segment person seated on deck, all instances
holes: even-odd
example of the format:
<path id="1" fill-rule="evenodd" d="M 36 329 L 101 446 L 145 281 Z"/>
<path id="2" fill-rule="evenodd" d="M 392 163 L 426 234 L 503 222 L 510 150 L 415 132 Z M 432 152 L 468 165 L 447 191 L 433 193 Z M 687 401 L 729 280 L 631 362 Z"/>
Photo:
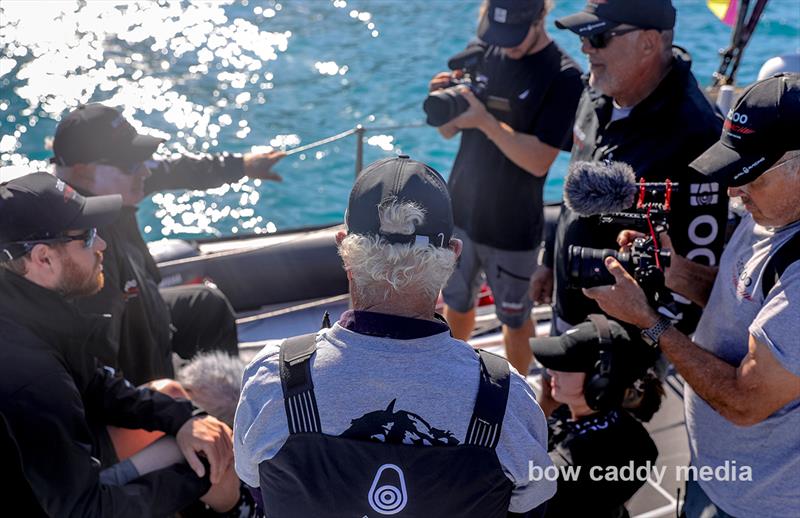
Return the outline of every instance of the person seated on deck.
<path id="1" fill-rule="evenodd" d="M 353 310 L 345 312 L 333 327 L 263 348 L 247 368 L 234 425 L 235 468 L 244 482 L 261 490 L 267 516 L 328 517 L 332 516 L 461 517 L 541 516 L 537 509 L 556 491 L 553 481 L 531 482 L 528 477 L 529 462 L 545 468 L 552 465 L 546 451 L 546 421 L 526 380 L 511 370 L 506 359 L 476 350 L 451 336 L 448 326 L 435 312 L 436 297 L 453 270 L 462 243 L 453 237 L 452 208 L 445 180 L 429 166 L 402 156 L 377 161 L 362 171 L 351 192 L 345 219 L 347 231 L 338 232 L 336 239 L 349 281 Z"/>
<path id="2" fill-rule="evenodd" d="M 229 511 L 240 497 L 239 482 L 232 467 L 231 429 L 213 417 L 196 414 L 196 408 L 187 399 L 175 399 L 146 388 L 137 388 L 95 360 L 94 350 L 105 348 L 107 315 L 85 315 L 71 301 L 100 291 L 104 281 L 102 261 L 106 244 L 95 229 L 111 223 L 118 214 L 122 201 L 119 195 L 84 198 L 64 182 L 47 173 L 34 173 L 0 185 L 0 329 L 0 414 L 3 418 L 2 451 L 11 451 L 11 476 L 20 477 L 10 487 L 29 488 L 20 500 L 8 502 L 17 515 L 148 517 L 172 514 L 200 498 L 217 511 Z M 167 437 L 121 462 L 106 430 L 107 425 L 163 431 Z"/>
<path id="3" fill-rule="evenodd" d="M 569 479 L 560 473 L 556 495 L 548 504 L 547 517 L 587 516 L 616 518 L 629 516 L 624 505 L 646 481 L 642 480 L 623 481 L 599 478 L 632 462 L 637 467 L 655 463 L 658 453 L 655 443 L 639 421 L 649 421 L 660 406 L 664 393 L 660 382 L 651 369 L 657 356 L 649 348 L 632 343 L 626 330 L 616 322 L 598 314 L 557 337 L 535 338 L 531 340 L 531 348 L 538 361 L 547 368 L 551 376 L 551 397 L 563 405 L 554 411 L 548 422 L 550 435 L 548 447 L 552 461 L 559 468 L 577 467 L 580 471 L 575 479 Z"/>
<path id="4" fill-rule="evenodd" d="M 686 422 L 692 458 L 682 516 L 690 518 L 765 517 L 797 516 L 800 505 L 800 450 L 798 446 L 800 420 L 800 191 L 800 74 L 781 74 L 749 86 L 728 113 L 721 138 L 690 165 L 727 188 L 730 197 L 740 197 L 747 212 L 725 248 L 718 269 L 696 264 L 674 253 L 665 274 L 667 287 L 705 308 L 695 333 L 690 338 L 650 307 L 641 288 L 614 259 L 606 259 L 606 266 L 617 281 L 612 285 L 583 290 L 608 314 L 641 329 L 643 339 L 660 348 L 684 379 Z M 662 246 L 672 248 L 668 236 L 663 235 Z"/>
<path id="5" fill-rule="evenodd" d="M 83 193 L 95 195 L 121 194 L 123 202 L 122 214 L 116 221 L 99 229 L 99 233 L 107 243 L 104 262 L 106 284 L 100 292 L 77 302 L 87 312 L 112 314 L 112 323 L 108 330 L 110 349 L 96 352 L 104 363 L 115 368 L 136 385 L 156 379 L 174 377 L 172 352 L 187 360 L 203 350 L 222 349 L 233 356 L 239 351 L 234 312 L 225 296 L 218 289 L 202 285 L 159 288 L 161 278 L 157 267 L 140 232 L 136 218 L 137 206 L 148 194 L 167 189 L 204 189 L 235 181 L 244 176 L 269 180 L 281 180 L 270 168 L 285 154 L 278 152 L 237 156 L 222 155 L 198 158 L 183 156 L 175 160 L 153 161 L 153 154 L 162 143 L 162 139 L 139 134 L 117 109 L 95 103 L 79 107 L 65 116 L 56 129 L 53 146 L 56 175 Z"/>

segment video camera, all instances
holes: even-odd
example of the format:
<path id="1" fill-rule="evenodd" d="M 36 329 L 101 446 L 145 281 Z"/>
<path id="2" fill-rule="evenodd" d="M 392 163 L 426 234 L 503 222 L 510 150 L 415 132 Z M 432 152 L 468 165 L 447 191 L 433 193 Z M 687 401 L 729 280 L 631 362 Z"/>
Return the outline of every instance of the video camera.
<path id="1" fill-rule="evenodd" d="M 427 116 L 426 121 L 430 126 L 439 127 L 465 112 L 469 106 L 468 102 L 459 92 L 457 88 L 461 84 L 467 86 L 473 94 L 491 110 L 502 112 L 511 112 L 509 99 L 486 95 L 488 79 L 479 73 L 485 50 L 481 45 L 471 46 L 449 59 L 448 66 L 450 70 L 462 72 L 460 77 L 452 77 L 447 87 L 430 93 L 423 103 L 423 109 Z"/>
<path id="2" fill-rule="evenodd" d="M 671 207 L 671 195 L 677 190 L 678 184 L 670 182 L 646 182 L 642 180 L 638 184 L 639 195 L 635 205 L 626 210 L 599 214 L 601 224 L 615 224 L 624 228 L 641 231 L 647 237 L 638 237 L 634 241 L 629 252 L 620 252 L 610 249 L 599 249 L 570 245 L 568 249 L 568 264 L 569 286 L 573 288 L 586 288 L 614 284 L 615 280 L 603 263 L 607 257 L 613 257 L 618 260 L 624 269 L 635 278 L 647 296 L 650 303 L 669 318 L 678 319 L 682 317 L 671 293 L 665 286 L 664 269 L 670 266 L 671 252 L 660 248 L 656 237 L 661 233 L 669 230 L 668 217 Z"/>

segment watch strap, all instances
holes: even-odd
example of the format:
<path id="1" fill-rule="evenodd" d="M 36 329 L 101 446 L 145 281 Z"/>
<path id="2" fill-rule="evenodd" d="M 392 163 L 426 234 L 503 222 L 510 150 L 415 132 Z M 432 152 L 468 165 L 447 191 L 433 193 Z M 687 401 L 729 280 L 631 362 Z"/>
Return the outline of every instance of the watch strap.
<path id="1" fill-rule="evenodd" d="M 664 316 L 660 316 L 658 321 L 652 326 L 641 331 L 641 335 L 644 341 L 649 345 L 654 348 L 658 346 L 661 335 L 670 327 L 672 326 L 672 321 Z"/>

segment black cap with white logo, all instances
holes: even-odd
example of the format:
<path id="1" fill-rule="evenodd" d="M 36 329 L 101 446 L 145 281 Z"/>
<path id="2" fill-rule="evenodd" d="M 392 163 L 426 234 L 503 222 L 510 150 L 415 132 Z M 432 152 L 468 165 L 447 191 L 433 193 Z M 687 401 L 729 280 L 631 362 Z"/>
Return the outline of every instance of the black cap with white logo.
<path id="1" fill-rule="evenodd" d="M 59 124 L 56 130 L 53 143 L 54 156 L 50 161 L 59 165 L 70 166 L 81 163 L 86 164 L 97 162 L 104 162 L 124 168 L 149 159 L 164 140 L 159 138 L 138 134 L 134 127 L 116 109 L 97 103 L 92 103 L 78 108 L 69 113 Z"/>
<path id="2" fill-rule="evenodd" d="M 0 261 L 15 259 L 25 253 L 26 249 L 24 242 L 50 239 L 61 235 L 67 230 L 82 230 L 105 226 L 113 222 L 121 207 L 122 199 L 120 195 L 112 195 L 84 197 L 63 181 L 48 173 L 40 172 L 20 177 L 0 185 Z"/>
<path id="3" fill-rule="evenodd" d="M 351 192 L 345 219 L 345 223 L 349 234 L 380 236 L 391 244 L 409 243 L 419 246 L 425 246 L 429 244 L 440 247 L 447 247 L 453 232 L 453 220 L 451 202 L 446 183 L 439 173 L 425 164 L 412 160 L 407 156 L 401 155 L 394 158 L 388 158 L 373 163 L 361 172 Z M 424 211 L 424 221 L 417 225 L 413 234 L 388 233 L 381 230 L 380 210 L 385 204 L 395 202 L 413 202 Z"/>
<path id="4" fill-rule="evenodd" d="M 797 132 L 800 127 L 800 74 L 781 74 L 755 83 L 745 90 L 727 115 L 720 140 L 690 164 L 691 168 L 725 185 L 740 186 L 751 182 L 769 169 L 788 151 L 800 149 L 800 139 Z"/>
<path id="5" fill-rule="evenodd" d="M 477 34 L 480 39 L 488 44 L 506 48 L 515 47 L 521 44 L 529 32 L 532 22 L 539 18 L 544 6 L 544 0 L 489 0 L 487 8 L 480 22 Z"/>
<path id="6" fill-rule="evenodd" d="M 583 11 L 556 20 L 555 25 L 560 29 L 568 29 L 580 36 L 587 36 L 607 31 L 621 24 L 626 24 L 645 29 L 668 30 L 675 26 L 676 12 L 670 0 L 593 0 L 588 2 Z"/>

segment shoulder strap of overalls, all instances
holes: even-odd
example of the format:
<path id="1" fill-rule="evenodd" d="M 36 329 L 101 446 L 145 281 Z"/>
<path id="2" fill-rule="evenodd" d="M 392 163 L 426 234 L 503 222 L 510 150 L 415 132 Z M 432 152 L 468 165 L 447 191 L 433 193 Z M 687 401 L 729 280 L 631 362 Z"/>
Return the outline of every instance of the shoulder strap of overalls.
<path id="1" fill-rule="evenodd" d="M 311 376 L 310 358 L 316 350 L 316 332 L 286 339 L 280 346 L 280 374 L 288 424 L 289 434 L 304 433 L 321 433 L 320 419 Z"/>
<path id="2" fill-rule="evenodd" d="M 483 350 L 478 350 L 480 362 L 480 382 L 472 417 L 467 430 L 464 444 L 480 446 L 493 449 L 498 444 L 507 403 L 510 381 L 510 374 L 509 365 L 506 359 Z"/>

